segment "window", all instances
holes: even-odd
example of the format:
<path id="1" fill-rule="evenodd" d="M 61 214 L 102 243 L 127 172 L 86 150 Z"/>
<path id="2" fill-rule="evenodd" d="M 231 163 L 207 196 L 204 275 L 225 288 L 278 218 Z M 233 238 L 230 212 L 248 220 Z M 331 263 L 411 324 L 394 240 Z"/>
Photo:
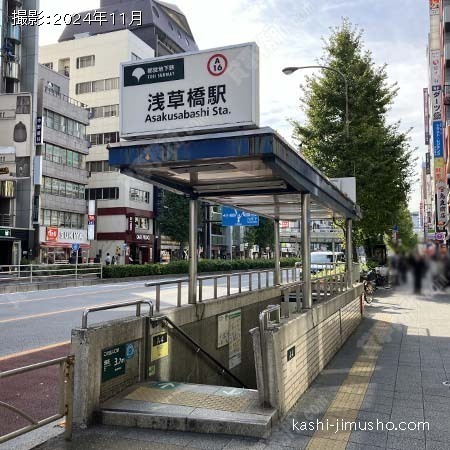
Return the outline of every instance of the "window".
<path id="1" fill-rule="evenodd" d="M 61 115 L 52 111 L 45 109 L 44 112 L 44 122 L 47 127 L 78 138 L 81 139 L 85 139 L 85 133 L 86 129 L 85 125 L 74 120 Z"/>
<path id="2" fill-rule="evenodd" d="M 107 172 L 118 171 L 118 169 L 109 166 L 108 160 L 103 160 L 105 161 L 96 161 L 88 162 L 87 165 L 87 170 L 92 173 Z"/>
<path id="3" fill-rule="evenodd" d="M 115 187 L 110 187 L 112 188 L 98 188 L 86 189 L 86 198 L 90 200 L 115 200 L 119 199 L 119 188 Z"/>
<path id="4" fill-rule="evenodd" d="M 88 56 L 78 57 L 76 61 L 77 70 L 78 69 L 93 66 L 95 65 L 95 55 L 90 55 Z"/>
<path id="5" fill-rule="evenodd" d="M 132 52 L 131 55 L 131 60 L 134 61 L 141 60 L 142 58 L 137 55 L 136 54 Z"/>
<path id="6" fill-rule="evenodd" d="M 92 146 L 105 144 L 106 145 L 111 143 L 115 143 L 120 141 L 119 132 L 111 132 L 107 133 L 93 134 L 87 136 L 88 140 L 89 140 Z"/>
<path id="7" fill-rule="evenodd" d="M 143 191 L 138 189 L 132 188 L 130 188 L 130 200 L 133 201 L 145 203 L 150 203 L 150 193 L 147 191 Z"/>
<path id="8" fill-rule="evenodd" d="M 84 227 L 84 214 L 75 213 L 64 211 L 51 210 L 47 209 L 43 209 L 41 216 L 41 225 L 46 226 L 58 226 L 66 228 L 73 228 L 80 229 Z"/>
<path id="9" fill-rule="evenodd" d="M 84 155 L 83 155 L 72 150 L 68 150 L 64 148 L 46 142 L 44 145 L 43 155 L 45 160 L 49 161 L 66 166 L 74 167 L 77 169 L 84 169 Z"/>
<path id="10" fill-rule="evenodd" d="M 106 117 L 115 117 L 119 115 L 119 105 L 117 104 L 115 105 L 111 105 L 95 107 L 91 108 L 91 119 Z"/>
<path id="11" fill-rule="evenodd" d="M 118 89 L 119 85 L 119 78 L 111 78 L 105 80 L 105 90 L 109 90 Z"/>
<path id="12" fill-rule="evenodd" d="M 16 110 L 16 114 L 30 114 L 31 112 L 31 97 L 29 96 L 19 96 L 17 97 Z"/>
<path id="13" fill-rule="evenodd" d="M 50 194 L 70 198 L 85 199 L 85 186 L 81 184 L 66 181 L 44 176 L 43 179 L 43 192 Z"/>
<path id="14" fill-rule="evenodd" d="M 80 83 L 76 83 L 76 94 L 84 94 L 94 92 L 99 92 L 107 90 L 111 90 L 118 89 L 119 85 L 119 77 L 115 78 L 112 78 Z"/>
<path id="15" fill-rule="evenodd" d="M 76 86 L 76 94 L 84 94 L 92 92 L 92 82 L 84 82 L 82 83 L 77 83 Z"/>
<path id="16" fill-rule="evenodd" d="M 43 66 L 44 66 L 52 70 L 53 70 L 53 62 L 47 62 L 49 63 L 44 63 Z"/>
<path id="17" fill-rule="evenodd" d="M 135 226 L 136 228 L 148 230 L 150 227 L 150 221 L 148 218 L 144 217 L 135 217 Z"/>

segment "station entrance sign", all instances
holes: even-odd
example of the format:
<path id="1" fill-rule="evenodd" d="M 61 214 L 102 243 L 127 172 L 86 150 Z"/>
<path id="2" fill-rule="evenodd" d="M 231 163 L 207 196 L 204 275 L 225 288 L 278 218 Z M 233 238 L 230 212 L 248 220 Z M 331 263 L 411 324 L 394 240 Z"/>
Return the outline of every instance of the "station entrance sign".
<path id="1" fill-rule="evenodd" d="M 203 131 L 259 127 L 259 70 L 258 49 L 255 43 L 251 43 L 173 56 L 167 56 L 125 63 L 121 64 L 120 135 L 125 138 L 142 138 L 181 133 L 193 133 Z"/>

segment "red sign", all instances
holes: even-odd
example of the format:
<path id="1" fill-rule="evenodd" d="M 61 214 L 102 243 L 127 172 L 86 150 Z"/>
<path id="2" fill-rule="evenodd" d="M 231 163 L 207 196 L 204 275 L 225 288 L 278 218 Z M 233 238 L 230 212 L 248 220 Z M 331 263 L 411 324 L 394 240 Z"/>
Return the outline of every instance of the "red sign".
<path id="1" fill-rule="evenodd" d="M 49 241 L 57 241 L 58 237 L 58 228 L 56 227 L 46 227 L 46 240 Z"/>
<path id="2" fill-rule="evenodd" d="M 208 61 L 207 68 L 209 73 L 214 76 L 220 76 L 226 71 L 228 64 L 227 58 L 222 54 L 214 54 Z"/>
<path id="3" fill-rule="evenodd" d="M 282 229 L 283 228 L 289 228 L 290 224 L 289 221 L 281 221 L 280 225 Z"/>

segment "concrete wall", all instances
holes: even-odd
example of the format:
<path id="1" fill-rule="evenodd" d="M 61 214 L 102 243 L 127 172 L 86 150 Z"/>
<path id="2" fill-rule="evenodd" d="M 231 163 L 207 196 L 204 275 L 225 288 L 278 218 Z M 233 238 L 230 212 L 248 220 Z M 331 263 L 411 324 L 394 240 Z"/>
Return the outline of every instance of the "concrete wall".
<path id="1" fill-rule="evenodd" d="M 253 342 L 256 357 L 257 381 L 261 403 L 264 403 L 264 383 L 261 352 L 265 352 L 266 360 L 270 362 L 267 368 L 267 383 L 268 403 L 279 410 L 281 416 L 288 412 L 303 393 L 331 359 L 358 325 L 362 318 L 360 302 L 361 286 L 357 286 L 353 289 L 345 292 L 336 297 L 325 302 L 314 305 L 312 310 L 295 314 L 288 319 L 283 320 L 279 327 L 264 331 L 265 342 L 261 349 L 261 338 L 259 329 L 252 330 Z M 288 350 L 295 347 L 295 356 L 287 360 Z"/>

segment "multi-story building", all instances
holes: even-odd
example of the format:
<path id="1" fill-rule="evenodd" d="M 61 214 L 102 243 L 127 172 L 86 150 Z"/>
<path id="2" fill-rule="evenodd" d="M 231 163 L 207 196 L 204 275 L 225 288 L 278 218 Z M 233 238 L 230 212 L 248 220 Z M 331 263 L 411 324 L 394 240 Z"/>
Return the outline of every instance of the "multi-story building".
<path id="1" fill-rule="evenodd" d="M 429 78 L 429 87 L 424 89 L 425 113 L 425 143 L 428 147 L 426 155 L 426 164 L 425 173 L 422 173 L 422 195 L 421 199 L 425 223 L 424 228 L 427 233 L 427 237 L 435 240 L 444 247 L 445 233 L 448 229 L 449 208 L 448 203 L 448 175 L 450 171 L 449 149 L 450 145 L 450 10 L 450 0 L 430 0 L 429 6 L 430 22 L 430 30 L 428 44 Z"/>
<path id="2" fill-rule="evenodd" d="M 35 225 L 37 249 L 40 261 L 47 263 L 67 262 L 72 252 L 72 244 L 80 244 L 79 258 L 83 261 L 88 261 L 90 243 L 87 235 L 86 204 L 85 190 L 88 180 L 86 163 L 89 147 L 86 138 L 86 128 L 89 123 L 88 111 L 83 104 L 69 96 L 69 78 L 40 64 L 39 71 L 37 115 L 38 123 L 42 123 L 41 133 L 37 130 L 36 141 L 35 188 L 34 203 L 35 207 L 33 221 Z"/>
<path id="3" fill-rule="evenodd" d="M 14 23 L 14 11 L 21 7 L 25 9 L 39 9 L 39 0 L 0 0 L 0 46 L 1 50 L 0 63 L 0 264 L 20 264 L 22 257 L 33 258 L 34 232 L 32 225 L 33 195 L 33 168 L 35 152 L 34 140 L 36 109 L 38 33 L 38 26 L 19 26 Z"/>
<path id="4" fill-rule="evenodd" d="M 102 0 L 97 12 L 102 11 L 107 19 L 106 23 L 83 21 L 79 24 L 70 25 L 65 28 L 57 44 L 41 47 L 39 59 L 41 63 L 70 77 L 70 96 L 88 105 L 90 112 L 90 124 L 87 131 L 91 147 L 87 161 L 89 176 L 87 198 L 96 201 L 96 239 L 91 250 L 102 257 L 108 253 L 120 256 L 120 262 L 128 262 L 130 256 L 133 261 L 144 263 L 159 259 L 160 250 L 169 250 L 177 247 L 174 242 L 161 245 L 155 217 L 157 206 L 161 204 L 161 192 L 148 183 L 125 176 L 109 167 L 107 145 L 119 141 L 119 70 L 121 62 L 180 52 L 198 50 L 184 14 L 176 6 L 155 0 L 142 1 Z M 95 17 L 95 10 L 80 13 L 81 15 Z"/>

